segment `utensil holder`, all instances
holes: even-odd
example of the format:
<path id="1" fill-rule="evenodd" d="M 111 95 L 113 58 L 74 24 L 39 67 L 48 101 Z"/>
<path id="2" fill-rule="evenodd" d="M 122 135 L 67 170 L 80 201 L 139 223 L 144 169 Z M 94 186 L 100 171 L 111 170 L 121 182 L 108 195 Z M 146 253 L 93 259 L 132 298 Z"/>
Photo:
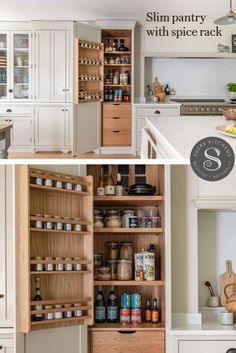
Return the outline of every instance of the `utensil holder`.
<path id="1" fill-rule="evenodd" d="M 212 296 L 208 298 L 208 307 L 219 307 L 220 301 L 218 296 Z"/>

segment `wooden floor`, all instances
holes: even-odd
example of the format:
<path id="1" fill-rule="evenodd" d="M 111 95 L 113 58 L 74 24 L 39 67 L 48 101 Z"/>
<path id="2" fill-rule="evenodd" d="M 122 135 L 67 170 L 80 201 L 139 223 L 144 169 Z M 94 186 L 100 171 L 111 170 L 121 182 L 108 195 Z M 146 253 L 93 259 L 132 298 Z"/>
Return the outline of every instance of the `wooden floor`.
<path id="1" fill-rule="evenodd" d="M 140 158 L 135 155 L 129 154 L 97 154 L 93 152 L 88 153 L 84 154 L 76 155 L 72 157 L 71 153 L 49 152 L 46 153 L 42 152 L 38 153 L 20 152 L 16 152 L 14 153 L 9 153 L 8 159 L 136 159 Z"/>

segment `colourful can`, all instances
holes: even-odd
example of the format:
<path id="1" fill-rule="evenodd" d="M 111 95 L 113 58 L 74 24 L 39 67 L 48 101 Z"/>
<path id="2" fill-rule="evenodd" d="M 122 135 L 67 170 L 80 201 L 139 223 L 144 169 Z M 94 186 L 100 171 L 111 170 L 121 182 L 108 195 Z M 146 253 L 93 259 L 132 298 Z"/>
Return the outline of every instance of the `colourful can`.
<path id="1" fill-rule="evenodd" d="M 131 296 L 131 308 L 134 309 L 140 309 L 141 307 L 141 294 L 139 293 L 132 293 Z"/>
<path id="2" fill-rule="evenodd" d="M 126 326 L 130 324 L 130 309 L 120 309 L 120 324 L 124 326 Z"/>
<path id="3" fill-rule="evenodd" d="M 121 308 L 124 309 L 130 309 L 131 305 L 131 295 L 127 293 L 123 293 L 121 297 Z"/>
<path id="4" fill-rule="evenodd" d="M 134 325 L 138 325 L 142 323 L 141 313 L 141 309 L 131 309 L 131 324 Z"/>

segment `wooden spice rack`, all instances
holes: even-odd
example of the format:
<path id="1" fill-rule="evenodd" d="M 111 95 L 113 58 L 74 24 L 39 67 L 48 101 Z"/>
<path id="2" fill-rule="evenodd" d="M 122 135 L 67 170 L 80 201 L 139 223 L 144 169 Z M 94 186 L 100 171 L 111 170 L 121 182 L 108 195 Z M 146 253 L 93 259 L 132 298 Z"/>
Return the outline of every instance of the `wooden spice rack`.
<path id="1" fill-rule="evenodd" d="M 17 179 L 18 210 L 17 219 L 17 243 L 19 256 L 17 269 L 19 281 L 18 302 L 19 322 L 19 331 L 26 333 L 32 330 L 82 324 L 91 325 L 93 321 L 93 211 L 93 184 L 92 177 L 80 177 L 34 169 L 22 165 L 16 167 Z M 36 271 L 30 267 L 39 263 L 43 264 L 72 263 L 78 263 L 83 265 L 82 270 L 64 271 Z M 82 185 L 82 193 L 75 190 L 58 189 L 54 187 L 41 186 L 34 184 L 37 177 L 44 179 L 50 179 L 54 181 L 68 182 L 74 185 L 78 184 Z M 82 231 L 73 231 L 39 228 L 34 227 L 34 221 L 42 221 L 56 223 L 82 224 Z M 73 304 L 81 304 L 79 308 L 83 316 L 47 320 L 44 316 L 47 313 L 63 312 L 68 311 L 75 312 L 78 307 L 73 307 Z M 35 277 L 40 277 L 41 283 L 42 310 L 34 309 L 37 302 L 33 301 L 35 293 Z M 43 305 L 56 305 L 71 304 L 71 307 L 58 309 L 45 309 Z M 33 314 L 43 314 L 43 321 L 33 321 Z M 37 260 L 36 257 L 52 257 L 52 260 Z M 51 215 L 51 217 L 36 216 L 37 214 L 44 215 Z M 56 257 L 62 257 L 64 260 L 55 260 Z M 64 258 L 71 257 L 70 261 Z M 57 215 L 56 219 L 53 215 Z"/>

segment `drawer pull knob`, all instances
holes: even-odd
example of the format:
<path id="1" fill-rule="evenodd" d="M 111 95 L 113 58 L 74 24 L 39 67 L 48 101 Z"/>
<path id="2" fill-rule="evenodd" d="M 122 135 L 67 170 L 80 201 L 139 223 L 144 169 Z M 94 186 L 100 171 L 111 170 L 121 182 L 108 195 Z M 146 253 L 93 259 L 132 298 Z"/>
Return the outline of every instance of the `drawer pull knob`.
<path id="1" fill-rule="evenodd" d="M 9 93 L 12 93 L 13 91 L 13 89 L 9 89 Z"/>
<path id="2" fill-rule="evenodd" d="M 13 111 L 9 108 L 10 109 L 8 109 L 5 111 L 9 113 Z"/>
<path id="3" fill-rule="evenodd" d="M 160 112 L 161 111 L 157 110 L 156 109 L 155 114 L 160 114 Z"/>
<path id="4" fill-rule="evenodd" d="M 120 133 L 120 130 L 113 130 L 113 133 Z"/>
<path id="5" fill-rule="evenodd" d="M 0 294 L 0 299 L 4 298 L 4 294 Z"/>
<path id="6" fill-rule="evenodd" d="M 134 334 L 137 332 L 135 331 L 118 331 L 118 333 L 123 334 Z"/>
<path id="7" fill-rule="evenodd" d="M 120 119 L 120 117 L 113 117 L 113 119 L 117 119 L 116 120 Z"/>
<path id="8" fill-rule="evenodd" d="M 227 353 L 236 353 L 236 349 L 232 348 L 230 348 L 230 349 L 225 352 Z"/>

